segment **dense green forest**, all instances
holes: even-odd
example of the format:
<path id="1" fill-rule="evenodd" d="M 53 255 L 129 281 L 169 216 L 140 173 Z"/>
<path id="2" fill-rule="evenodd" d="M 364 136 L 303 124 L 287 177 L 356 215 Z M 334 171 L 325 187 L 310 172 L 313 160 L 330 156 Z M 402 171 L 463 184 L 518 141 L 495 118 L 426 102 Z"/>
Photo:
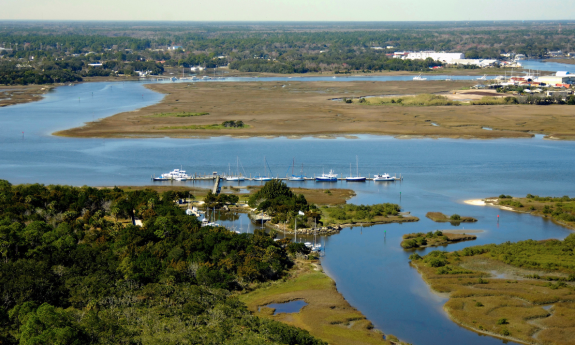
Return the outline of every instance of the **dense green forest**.
<path id="1" fill-rule="evenodd" d="M 302 73 L 312 72 L 389 71 L 423 71 L 438 64 L 428 61 L 403 61 L 390 58 L 387 54 L 397 51 L 414 51 L 429 50 L 462 52 L 469 58 L 499 58 L 502 53 L 524 54 L 532 58 L 543 58 L 549 51 L 568 50 L 575 45 L 575 24 L 568 22 L 470 22 L 438 23 L 428 22 L 404 23 L 235 23 L 89 23 L 4 22 L 0 28 L 0 50 L 0 61 L 25 62 L 38 71 L 44 71 L 46 67 L 60 61 L 72 61 L 80 66 L 83 72 L 75 71 L 78 76 L 96 76 L 117 73 L 132 75 L 144 67 L 135 65 L 137 61 L 152 63 L 146 68 L 156 74 L 162 74 L 164 67 L 187 67 L 199 65 L 209 68 L 229 65 L 233 69 L 243 72 Z M 1 80 L 16 83 L 23 81 L 22 77 L 7 75 Z M 104 69 L 89 69 L 88 63 L 105 62 Z M 382 47 L 378 51 L 371 47 Z"/>
<path id="2" fill-rule="evenodd" d="M 280 278 L 292 263 L 281 241 L 277 242 L 270 235 L 260 232 L 253 234 L 237 234 L 222 228 L 202 227 L 195 217 L 186 215 L 173 201 L 182 195 L 172 192 L 159 193 L 149 190 L 126 192 L 119 189 L 99 189 L 88 187 L 46 186 L 37 184 L 14 186 L 0 179 L 0 294 L 0 343 L 5 344 L 316 344 L 324 344 L 301 329 L 252 316 L 233 294 L 251 284 Z M 137 217 L 143 220 L 142 228 L 121 221 Z"/>

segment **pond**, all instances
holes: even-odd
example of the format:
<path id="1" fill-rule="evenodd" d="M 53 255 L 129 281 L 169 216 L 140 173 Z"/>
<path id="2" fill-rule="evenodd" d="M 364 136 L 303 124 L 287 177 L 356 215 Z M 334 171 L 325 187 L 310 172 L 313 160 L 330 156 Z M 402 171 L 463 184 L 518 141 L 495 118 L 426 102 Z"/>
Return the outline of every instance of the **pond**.
<path id="1" fill-rule="evenodd" d="M 283 303 L 275 303 L 266 305 L 265 307 L 275 309 L 273 315 L 276 315 L 282 313 L 298 313 L 303 307 L 307 305 L 307 303 L 303 300 L 293 300 L 295 301 L 291 301 Z M 261 310 L 261 307 L 258 309 Z"/>

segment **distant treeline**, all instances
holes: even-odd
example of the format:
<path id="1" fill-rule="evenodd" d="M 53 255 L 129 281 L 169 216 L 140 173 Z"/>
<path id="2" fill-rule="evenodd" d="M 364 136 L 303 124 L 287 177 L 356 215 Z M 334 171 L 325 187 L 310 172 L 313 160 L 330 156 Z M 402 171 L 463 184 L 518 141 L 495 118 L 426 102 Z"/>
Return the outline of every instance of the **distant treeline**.
<path id="1" fill-rule="evenodd" d="M 381 53 L 369 52 L 361 54 L 326 54 L 326 56 L 308 56 L 306 60 L 302 62 L 270 61 L 262 59 L 237 60 L 229 64 L 229 68 L 238 70 L 242 72 L 257 72 L 280 73 L 284 74 L 293 73 L 302 73 L 328 71 L 334 71 L 337 73 L 344 73 L 352 71 L 425 71 L 434 66 L 441 66 L 442 64 L 431 59 L 423 60 L 405 60 L 390 58 Z"/>
<path id="2" fill-rule="evenodd" d="M 9 85 L 48 84 L 56 83 L 75 82 L 82 81 L 82 77 L 76 73 L 66 70 L 57 70 L 39 71 L 32 69 L 21 69 L 1 68 L 0 66 L 0 84 Z"/>
<path id="3" fill-rule="evenodd" d="M 52 24 L 48 23 L 5 23 L 0 30 L 0 42 L 6 50 L 0 51 L 1 61 L 32 61 L 33 67 L 42 70 L 45 63 L 75 58 L 84 62 L 106 62 L 106 70 L 129 74 L 138 69 L 128 63 L 161 61 L 164 66 L 185 67 L 200 65 L 209 69 L 230 64 L 230 68 L 244 72 L 299 73 L 328 71 L 346 73 L 352 71 L 422 71 L 435 65 L 425 61 L 407 61 L 392 59 L 387 55 L 396 51 L 413 51 L 432 50 L 464 53 L 467 58 L 500 58 L 502 53 L 523 54 L 531 58 L 542 58 L 551 51 L 561 50 L 566 51 L 575 45 L 575 27 L 568 23 L 558 28 L 556 23 L 534 22 L 470 22 L 450 23 L 345 23 L 293 23 L 248 25 L 233 23 L 179 24 L 149 23 L 141 27 L 134 24 L 111 23 L 100 27 L 89 23 Z M 103 75 L 102 71 L 88 72 L 85 67 L 84 72 L 93 75 Z M 162 68 L 155 66 L 152 72 L 161 73 Z"/>

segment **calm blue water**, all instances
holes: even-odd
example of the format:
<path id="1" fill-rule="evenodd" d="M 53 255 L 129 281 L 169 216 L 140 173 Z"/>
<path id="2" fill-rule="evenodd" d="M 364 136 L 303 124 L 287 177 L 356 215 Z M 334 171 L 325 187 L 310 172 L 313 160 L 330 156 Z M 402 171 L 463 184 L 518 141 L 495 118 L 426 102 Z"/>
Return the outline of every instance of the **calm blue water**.
<path id="1" fill-rule="evenodd" d="M 575 75 L 575 65 L 553 62 L 546 62 L 539 60 L 522 60 L 520 62 L 524 69 L 538 70 L 543 71 L 549 71 L 553 72 L 560 71 L 567 71 Z"/>
<path id="2" fill-rule="evenodd" d="M 475 241 L 451 245 L 448 250 L 460 249 L 470 245 L 532 239 L 563 238 L 569 234 L 568 230 L 536 217 L 463 204 L 462 200 L 508 194 L 575 195 L 575 160 L 575 143 L 534 139 L 473 140 L 432 139 L 402 140 L 381 136 L 362 136 L 358 139 L 326 139 L 306 138 L 298 140 L 253 138 L 249 139 L 216 138 L 206 139 L 79 139 L 51 137 L 49 133 L 120 112 L 132 110 L 159 101 L 162 96 L 146 90 L 141 83 L 88 83 L 70 87 L 60 87 L 40 102 L 0 108 L 0 178 L 16 183 L 54 183 L 101 186 L 151 184 L 150 177 L 181 166 L 190 173 L 236 170 L 237 156 L 242 164 L 238 167 L 248 175 L 263 174 L 262 162 L 265 155 L 274 175 L 284 176 L 291 171 L 292 158 L 296 160 L 296 174 L 303 162 L 304 174 L 311 176 L 333 169 L 342 176 L 349 175 L 349 164 L 358 156 L 360 174 L 365 176 L 383 172 L 403 174 L 404 182 L 384 183 L 344 183 L 318 184 L 314 182 L 288 183 L 309 188 L 353 188 L 357 194 L 350 202 L 368 204 L 393 201 L 420 218 L 419 223 L 382 225 L 365 228 L 344 229 L 339 235 L 323 238 L 326 254 L 322 261 L 325 269 L 336 281 L 339 290 L 352 305 L 362 311 L 377 327 L 406 341 L 418 344 L 496 344 L 502 340 L 481 336 L 459 327 L 449 320 L 442 310 L 445 299 L 432 292 L 408 263 L 409 253 L 398 246 L 404 233 L 462 227 L 486 230 Z M 477 217 L 478 223 L 455 227 L 430 221 L 424 215 L 430 211 Z M 221 222 L 252 232 L 254 227 L 243 214 Z M 194 185 L 209 186 L 209 182 L 199 182 Z M 501 217 L 500 224 L 496 221 L 498 213 Z"/>
<path id="3" fill-rule="evenodd" d="M 307 305 L 307 303 L 303 300 L 294 300 L 296 301 L 292 301 L 284 303 L 277 303 L 266 305 L 266 307 L 273 308 L 275 309 L 273 316 L 282 313 L 298 313 L 303 307 Z"/>

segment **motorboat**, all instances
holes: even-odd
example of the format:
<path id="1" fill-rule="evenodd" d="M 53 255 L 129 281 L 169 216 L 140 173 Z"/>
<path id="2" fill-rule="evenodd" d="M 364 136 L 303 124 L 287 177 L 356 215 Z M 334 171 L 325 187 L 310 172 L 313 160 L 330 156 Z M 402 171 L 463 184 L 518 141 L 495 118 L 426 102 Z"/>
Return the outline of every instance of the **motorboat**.
<path id="1" fill-rule="evenodd" d="M 423 77 L 422 77 L 421 73 L 420 75 L 417 76 L 412 79 L 415 81 L 424 81 L 428 79 Z"/>
<path id="2" fill-rule="evenodd" d="M 382 175 L 374 175 L 374 181 L 395 181 L 395 178 L 390 176 L 390 175 L 386 173 Z"/>
<path id="3" fill-rule="evenodd" d="M 316 177 L 316 181 L 323 182 L 337 182 L 337 174 L 334 174 L 333 170 L 329 170 L 331 171 L 327 174 L 323 173 L 322 175 Z"/>
<path id="4" fill-rule="evenodd" d="M 185 170 L 178 169 L 174 169 L 174 170 L 168 173 L 163 173 L 165 174 L 160 175 L 160 177 L 153 177 L 152 179 L 155 181 L 167 181 L 172 180 L 181 181 L 185 181 L 191 177 L 187 175 Z"/>
<path id="5" fill-rule="evenodd" d="M 478 80 L 482 80 L 483 81 L 487 80 L 487 76 L 485 75 L 476 79 Z"/>

